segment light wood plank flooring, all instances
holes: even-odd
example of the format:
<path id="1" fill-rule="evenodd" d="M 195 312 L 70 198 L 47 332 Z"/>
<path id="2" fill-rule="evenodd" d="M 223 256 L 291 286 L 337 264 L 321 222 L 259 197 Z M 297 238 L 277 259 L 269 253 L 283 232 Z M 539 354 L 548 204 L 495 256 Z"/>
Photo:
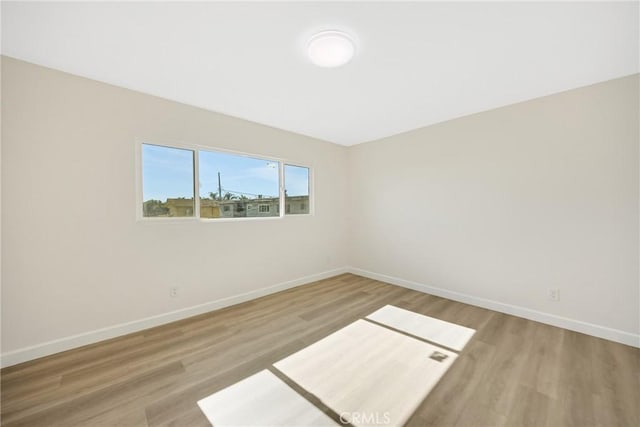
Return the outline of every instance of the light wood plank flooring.
<path id="1" fill-rule="evenodd" d="M 425 400 L 407 424 L 414 426 L 640 426 L 640 350 L 627 346 L 402 288 L 349 274 L 345 274 L 207 314 L 4 369 L 1 373 L 2 426 L 98 426 L 119 425 L 142 426 L 209 426 L 196 404 L 197 400 L 270 366 L 275 362 L 387 304 L 397 306 L 476 329 L 476 333 L 453 366 Z"/>

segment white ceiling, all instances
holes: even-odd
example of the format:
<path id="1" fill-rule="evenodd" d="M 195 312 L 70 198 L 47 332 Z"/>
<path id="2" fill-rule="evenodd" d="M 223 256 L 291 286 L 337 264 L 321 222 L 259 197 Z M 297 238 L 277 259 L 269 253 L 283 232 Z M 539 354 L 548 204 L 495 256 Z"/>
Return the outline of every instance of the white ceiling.
<path id="1" fill-rule="evenodd" d="M 2 50 L 3 54 L 68 72 L 345 145 L 361 143 L 465 115 L 639 72 L 638 3 L 517 3 L 442 3 L 354 2 L 332 3 L 248 3 L 232 2 L 198 3 L 52 3 L 2 3 Z M 322 69 L 309 64 L 304 54 L 305 42 L 315 31 L 337 28 L 353 34 L 359 48 L 353 61 L 340 69 Z"/>

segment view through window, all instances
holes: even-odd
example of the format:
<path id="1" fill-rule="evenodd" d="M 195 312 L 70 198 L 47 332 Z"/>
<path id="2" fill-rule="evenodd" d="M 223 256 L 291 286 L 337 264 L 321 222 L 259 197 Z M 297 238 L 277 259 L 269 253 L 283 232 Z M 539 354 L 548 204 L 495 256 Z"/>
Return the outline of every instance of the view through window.
<path id="1" fill-rule="evenodd" d="M 142 208 L 144 217 L 196 217 L 210 219 L 260 217 L 281 217 L 280 176 L 280 168 L 284 168 L 284 190 L 286 214 L 309 214 L 309 168 L 285 164 L 279 161 L 210 150 L 194 150 L 147 144 L 142 144 L 142 191 L 143 199 Z M 194 190 L 197 186 L 199 210 L 194 199 Z M 197 155 L 198 173 L 196 177 L 194 163 Z"/>
<path id="2" fill-rule="evenodd" d="M 142 144 L 143 217 L 193 217 L 195 208 L 194 201 L 194 151 L 190 150 L 147 144 Z"/>
<path id="3" fill-rule="evenodd" d="M 280 203 L 279 188 L 279 163 L 272 161 L 220 152 L 200 150 L 199 156 L 200 212 L 201 218 L 226 218 L 279 216 L 278 208 Z"/>
<path id="4" fill-rule="evenodd" d="M 285 210 L 286 214 L 309 214 L 309 168 L 287 164 L 284 169 L 285 183 Z"/>

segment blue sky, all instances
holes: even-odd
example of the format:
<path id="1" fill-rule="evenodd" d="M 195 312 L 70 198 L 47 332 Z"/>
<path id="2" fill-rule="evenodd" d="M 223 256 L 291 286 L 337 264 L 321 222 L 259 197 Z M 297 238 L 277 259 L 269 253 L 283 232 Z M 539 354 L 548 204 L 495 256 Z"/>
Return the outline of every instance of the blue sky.
<path id="1" fill-rule="evenodd" d="M 258 195 L 278 197 L 278 162 L 212 151 L 200 151 L 199 165 L 200 173 L 200 196 L 208 198 L 210 192 L 218 193 L 218 182 L 217 175 L 220 171 L 223 193 L 231 192 L 237 195 L 244 194 L 250 198 Z M 142 144 L 143 164 L 143 200 L 154 199 L 164 201 L 168 198 L 184 197 L 189 198 L 193 197 L 193 151 L 146 144 Z M 308 195 L 308 168 L 285 165 L 285 175 L 287 195 Z"/>
<path id="2" fill-rule="evenodd" d="M 285 165 L 285 183 L 288 197 L 289 196 L 309 195 L 309 168 L 290 165 Z"/>

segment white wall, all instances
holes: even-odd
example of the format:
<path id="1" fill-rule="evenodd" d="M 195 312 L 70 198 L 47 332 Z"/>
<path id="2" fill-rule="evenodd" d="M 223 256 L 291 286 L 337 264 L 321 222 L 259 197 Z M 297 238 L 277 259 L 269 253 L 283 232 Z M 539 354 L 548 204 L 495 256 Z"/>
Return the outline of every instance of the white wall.
<path id="1" fill-rule="evenodd" d="M 637 336 L 639 332 L 638 213 L 638 76 L 620 79 L 447 122 L 383 140 L 347 148 L 2 57 L 2 362 L 6 365 L 225 305 L 343 271 L 350 263 L 356 271 L 408 286 L 432 285 L 423 289 L 495 308 L 516 307 L 515 314 L 541 313 L 571 320 L 568 326 L 582 322 L 615 332 L 606 337 Z M 163 141 L 181 141 L 281 158 L 314 166 L 316 216 L 287 217 L 281 220 L 210 223 L 153 223 L 136 221 L 135 138 Z M 560 302 L 547 301 L 547 289 L 560 288 Z M 168 287 L 179 284 L 181 297 L 169 298 Z"/>
<path id="2" fill-rule="evenodd" d="M 485 302 L 491 307 L 516 308 L 523 314 L 540 312 L 616 330 L 637 343 L 639 328 L 638 220 L 638 144 L 639 138 L 638 75 L 635 75 L 446 122 L 349 149 L 351 232 L 351 265 L 368 273 L 388 276 L 398 282 L 431 286 L 470 301 Z M 548 288 L 560 288 L 560 302 L 552 302 L 547 299 Z"/>
<path id="3" fill-rule="evenodd" d="M 320 277 L 346 265 L 346 220 L 341 208 L 346 204 L 346 148 L 332 144 L 66 74 L 4 57 L 2 63 L 2 256 L 2 351 L 5 364 L 108 336 L 110 332 L 83 337 L 68 337 L 278 285 L 289 286 Z M 314 216 L 291 216 L 282 219 L 216 223 L 153 223 L 136 221 L 135 138 L 147 138 L 151 141 L 181 141 L 285 159 L 314 167 L 316 211 Z M 181 296 L 169 298 L 169 286 L 181 286 Z M 118 334 L 136 328 L 136 324 L 114 330 Z M 40 344 L 62 339 L 46 347 Z"/>

